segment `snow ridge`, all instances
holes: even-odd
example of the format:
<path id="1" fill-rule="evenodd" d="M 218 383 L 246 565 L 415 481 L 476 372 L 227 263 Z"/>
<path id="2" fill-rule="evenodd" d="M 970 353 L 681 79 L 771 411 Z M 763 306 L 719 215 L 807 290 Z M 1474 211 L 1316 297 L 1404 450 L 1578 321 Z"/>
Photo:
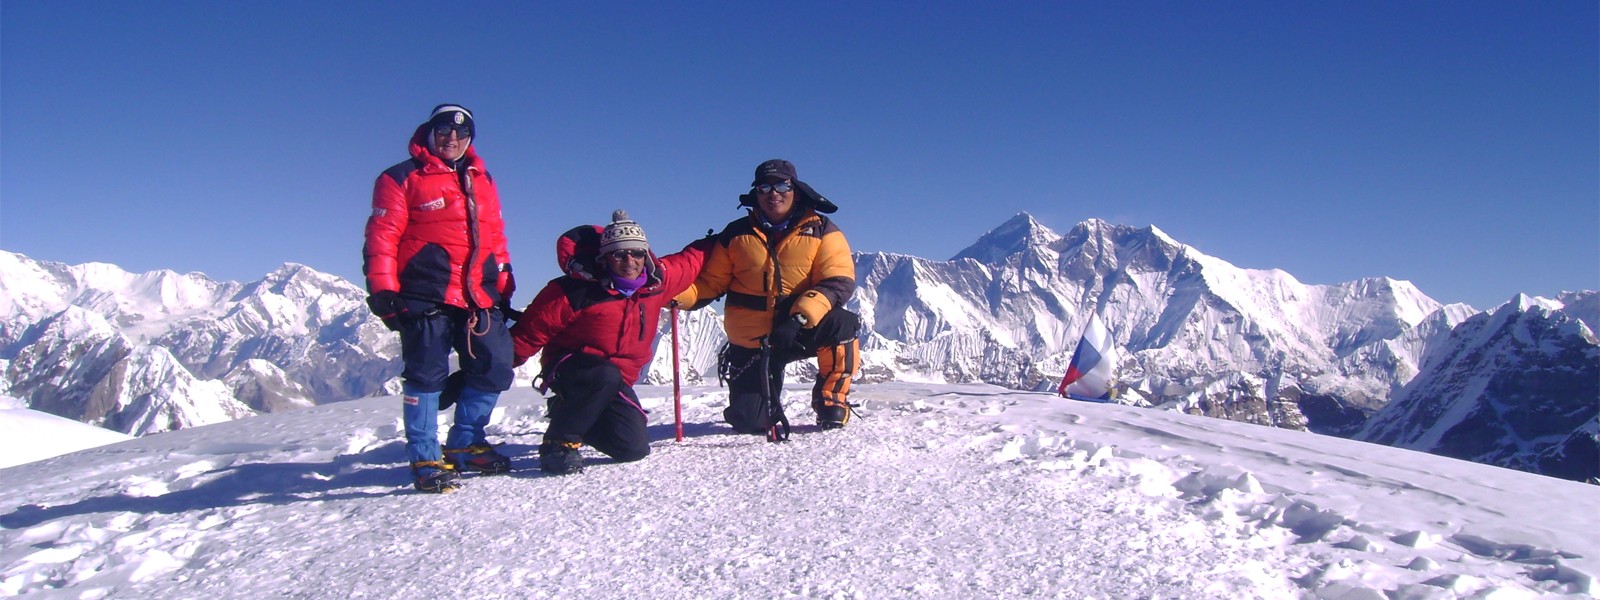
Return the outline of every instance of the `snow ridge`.
<path id="1" fill-rule="evenodd" d="M 489 429 L 519 469 L 509 475 L 469 477 L 463 490 L 448 496 L 419 496 L 405 482 L 397 397 L 364 399 L 177 431 L 51 458 L 28 471 L 71 472 L 73 477 L 17 477 L 5 470 L 11 491 L 0 498 L 0 594 L 84 597 L 196 597 L 223 596 L 321 598 L 450 596 L 465 588 L 482 597 L 544 597 L 582 591 L 595 597 L 733 598 L 751 595 L 822 597 L 1007 597 L 1400 598 L 1592 596 L 1600 551 L 1584 520 L 1600 511 L 1592 486 L 1325 436 L 1122 406 L 1084 403 L 979 384 L 942 385 L 898 383 L 861 385 L 864 416 L 842 431 L 822 432 L 803 422 L 786 445 L 733 433 L 719 421 L 727 390 L 704 386 L 685 389 L 686 441 L 672 442 L 669 388 L 641 387 L 653 441 L 649 459 L 620 465 L 591 454 L 584 474 L 554 478 L 531 469 L 544 426 L 543 399 L 525 387 L 506 393 Z M 790 414 L 805 414 L 807 385 L 787 390 Z"/>

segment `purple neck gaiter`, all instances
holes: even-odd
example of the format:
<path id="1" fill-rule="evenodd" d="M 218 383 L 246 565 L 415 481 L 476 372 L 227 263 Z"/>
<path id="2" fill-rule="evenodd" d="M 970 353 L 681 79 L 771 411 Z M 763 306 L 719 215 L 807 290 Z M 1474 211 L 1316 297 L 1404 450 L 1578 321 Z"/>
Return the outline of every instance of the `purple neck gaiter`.
<path id="1" fill-rule="evenodd" d="M 637 278 L 631 279 L 625 279 L 614 274 L 610 275 L 614 288 L 625 296 L 630 297 L 647 282 L 647 274 L 641 273 Z"/>

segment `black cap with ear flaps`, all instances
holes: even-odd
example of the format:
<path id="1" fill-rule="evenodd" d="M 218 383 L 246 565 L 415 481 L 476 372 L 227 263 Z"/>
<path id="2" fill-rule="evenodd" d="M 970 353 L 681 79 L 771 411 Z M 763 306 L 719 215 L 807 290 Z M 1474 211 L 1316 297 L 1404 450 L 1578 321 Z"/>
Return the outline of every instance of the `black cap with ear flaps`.
<path id="1" fill-rule="evenodd" d="M 830 214 L 836 212 L 838 207 L 825 197 L 816 192 L 812 187 L 798 179 L 795 166 L 789 161 L 781 159 L 771 159 L 757 166 L 752 186 L 759 184 L 766 180 L 790 180 L 795 187 L 797 204 L 809 207 L 819 213 Z M 756 199 L 753 192 L 748 192 L 740 196 L 740 207 L 756 207 Z"/>
<path id="2" fill-rule="evenodd" d="M 831 201 L 818 193 L 807 184 L 799 180 L 792 180 L 796 191 L 796 204 L 809 207 L 819 213 L 831 214 L 837 211 L 838 207 Z M 757 200 L 754 192 L 747 192 L 739 196 L 739 206 L 745 208 L 753 208 L 757 206 Z"/>
<path id="3" fill-rule="evenodd" d="M 831 214 L 837 211 L 838 207 L 828 199 L 818 193 L 807 184 L 796 179 L 793 183 L 797 190 L 797 200 L 812 207 L 817 212 L 827 214 Z"/>
<path id="4" fill-rule="evenodd" d="M 789 161 L 781 159 L 772 159 L 762 163 L 756 168 L 754 178 L 751 185 L 755 186 L 766 180 L 797 180 L 797 172 L 794 165 Z"/>

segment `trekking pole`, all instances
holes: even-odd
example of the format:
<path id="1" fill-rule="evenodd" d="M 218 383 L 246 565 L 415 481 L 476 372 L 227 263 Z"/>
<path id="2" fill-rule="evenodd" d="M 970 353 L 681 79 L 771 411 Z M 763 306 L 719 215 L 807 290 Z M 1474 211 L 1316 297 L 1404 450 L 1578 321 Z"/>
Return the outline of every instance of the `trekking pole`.
<path id="1" fill-rule="evenodd" d="M 771 361 L 772 350 L 767 340 L 764 336 L 760 344 L 761 360 L 762 391 L 767 400 L 769 424 L 767 436 L 769 442 L 783 442 L 789 439 L 790 425 L 781 405 L 781 390 L 772 390 Z"/>
<path id="2" fill-rule="evenodd" d="M 672 355 L 673 369 L 674 417 L 675 421 L 676 441 L 680 442 L 684 439 L 681 404 L 680 382 L 678 316 L 679 309 L 675 305 L 671 310 Z"/>

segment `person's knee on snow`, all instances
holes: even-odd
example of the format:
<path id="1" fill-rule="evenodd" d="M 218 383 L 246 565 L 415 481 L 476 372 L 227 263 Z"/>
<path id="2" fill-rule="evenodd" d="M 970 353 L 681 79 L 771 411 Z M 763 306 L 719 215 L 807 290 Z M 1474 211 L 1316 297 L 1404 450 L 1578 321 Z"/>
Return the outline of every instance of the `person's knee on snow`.
<path id="1" fill-rule="evenodd" d="M 781 402 L 782 384 L 782 361 L 769 359 L 769 366 L 775 373 L 763 373 L 760 349 L 739 347 L 730 345 L 724 359 L 728 363 L 726 369 L 729 394 L 729 406 L 723 410 L 724 419 L 736 432 L 746 434 L 764 434 L 771 425 L 770 413 L 770 403 L 775 399 Z"/>
<path id="2" fill-rule="evenodd" d="M 723 410 L 724 419 L 736 432 L 748 434 L 756 434 L 765 433 L 770 424 L 768 420 L 768 399 L 758 392 L 752 393 L 729 393 L 729 406 Z"/>

